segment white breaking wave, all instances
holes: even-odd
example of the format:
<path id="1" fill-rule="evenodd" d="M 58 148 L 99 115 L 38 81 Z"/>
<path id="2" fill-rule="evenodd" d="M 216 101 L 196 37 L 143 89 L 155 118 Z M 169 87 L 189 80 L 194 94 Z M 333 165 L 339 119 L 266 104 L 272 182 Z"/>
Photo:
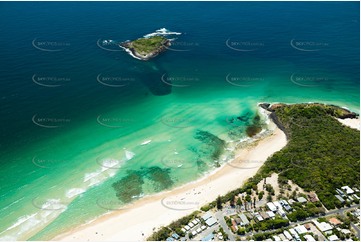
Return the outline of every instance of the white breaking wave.
<path id="1" fill-rule="evenodd" d="M 128 160 L 132 159 L 135 155 L 136 154 L 130 151 L 125 150 L 127 151 L 125 151 L 125 156 L 127 160 Z"/>
<path id="2" fill-rule="evenodd" d="M 54 219 L 68 207 L 61 203 L 59 199 L 48 199 L 39 207 L 39 211 L 30 215 L 27 215 L 19 217 L 16 222 L 9 227 L 4 231 L 0 233 L 1 234 L 6 234 L 0 238 L 1 241 L 6 240 L 4 241 L 11 239 L 12 241 L 17 240 L 23 235 L 40 227 L 42 227 Z"/>
<path id="3" fill-rule="evenodd" d="M 76 196 L 85 192 L 86 190 L 82 188 L 72 188 L 67 191 L 66 192 L 66 197 L 71 198 Z"/>
<path id="4" fill-rule="evenodd" d="M 159 36 L 176 35 L 181 35 L 182 33 L 177 32 L 173 32 L 165 28 L 160 28 L 162 29 L 159 29 L 152 33 L 144 35 L 144 36 L 142 37 L 147 38 L 155 36 Z"/>
<path id="5" fill-rule="evenodd" d="M 138 57 L 133 54 L 132 51 L 127 48 L 126 48 L 122 46 L 119 46 L 123 49 L 134 58 L 141 60 L 142 59 Z"/>

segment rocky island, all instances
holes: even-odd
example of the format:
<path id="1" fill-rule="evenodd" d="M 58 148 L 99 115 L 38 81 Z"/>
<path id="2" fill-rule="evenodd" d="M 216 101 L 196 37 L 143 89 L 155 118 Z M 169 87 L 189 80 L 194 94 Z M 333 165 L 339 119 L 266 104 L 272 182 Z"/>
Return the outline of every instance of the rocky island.
<path id="1" fill-rule="evenodd" d="M 120 47 L 124 48 L 125 50 L 135 58 L 146 61 L 150 59 L 155 57 L 166 50 L 167 47 L 171 45 L 171 41 L 168 39 L 162 36 L 153 36 L 146 38 L 147 37 L 137 39 L 133 41 L 128 41 L 120 43 Z"/>

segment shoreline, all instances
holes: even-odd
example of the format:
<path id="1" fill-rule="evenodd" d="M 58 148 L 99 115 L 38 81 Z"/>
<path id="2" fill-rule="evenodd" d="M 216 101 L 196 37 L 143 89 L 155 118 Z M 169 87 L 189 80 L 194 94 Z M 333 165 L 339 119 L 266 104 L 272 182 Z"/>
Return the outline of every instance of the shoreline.
<path id="1" fill-rule="evenodd" d="M 221 167 L 198 179 L 171 190 L 148 196 L 142 198 L 129 205 L 127 209 L 119 210 L 103 215 L 89 223 L 81 225 L 68 232 L 56 236 L 51 240 L 63 240 L 67 241 L 82 240 L 94 241 L 97 240 L 109 241 L 113 240 L 122 241 L 135 241 L 144 240 L 152 234 L 154 228 L 158 229 L 160 227 L 168 224 L 198 209 L 204 205 L 215 200 L 218 195 L 223 195 L 230 191 L 240 187 L 249 178 L 255 175 L 266 160 L 270 156 L 277 151 L 281 150 L 287 143 L 286 135 L 270 119 L 268 127 L 273 133 L 265 137 L 258 139 L 250 145 L 236 151 L 235 158 L 231 161 L 226 163 Z M 168 201 L 166 206 L 163 201 Z M 241 162 L 243 161 L 252 161 L 250 162 Z M 183 208 L 182 205 L 188 205 Z"/>

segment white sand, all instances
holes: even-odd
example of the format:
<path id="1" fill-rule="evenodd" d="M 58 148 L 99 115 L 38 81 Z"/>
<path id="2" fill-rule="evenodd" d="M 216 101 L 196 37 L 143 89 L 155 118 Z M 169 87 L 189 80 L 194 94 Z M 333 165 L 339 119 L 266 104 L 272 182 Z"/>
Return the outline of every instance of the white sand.
<path id="1" fill-rule="evenodd" d="M 340 122 L 345 125 L 350 127 L 354 129 L 360 130 L 360 119 L 359 117 L 356 119 L 349 119 L 351 118 L 343 119 L 336 119 Z"/>
<path id="2" fill-rule="evenodd" d="M 88 241 L 135 241 L 144 240 L 153 233 L 153 228 L 158 228 L 191 213 L 207 203 L 215 200 L 218 195 L 223 195 L 230 191 L 240 187 L 247 179 L 255 175 L 266 159 L 275 152 L 283 148 L 287 143 L 285 134 L 272 123 L 274 130 L 273 134 L 262 139 L 252 146 L 239 151 L 235 159 L 229 164 L 225 165 L 212 174 L 204 178 L 175 189 L 171 191 L 143 198 L 131 205 L 129 209 L 122 211 L 117 211 L 101 217 L 91 223 L 75 229 L 65 234 L 57 236 L 54 240 L 60 240 L 73 241 L 77 240 Z M 176 209 L 188 209 L 186 210 L 174 210 Z"/>

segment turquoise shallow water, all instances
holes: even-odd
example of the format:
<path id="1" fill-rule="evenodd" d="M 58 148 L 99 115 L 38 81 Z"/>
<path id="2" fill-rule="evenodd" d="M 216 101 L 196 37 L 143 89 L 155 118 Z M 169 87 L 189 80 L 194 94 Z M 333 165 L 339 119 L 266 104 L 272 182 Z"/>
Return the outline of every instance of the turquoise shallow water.
<path id="1" fill-rule="evenodd" d="M 48 239 L 68 229 L 91 220 L 100 215 L 116 209 L 142 196 L 162 191 L 196 179 L 215 168 L 217 162 L 223 162 L 232 157 L 229 141 L 243 139 L 246 126 L 251 124 L 259 102 L 325 102 L 347 107 L 359 113 L 359 3 L 240 3 L 149 3 L 156 7 L 158 14 L 149 11 L 147 3 L 138 3 L 136 10 L 143 13 L 142 18 L 134 16 L 134 3 L 1 3 L 1 33 L 4 38 L 0 40 L 1 79 L 4 86 L 1 90 L 0 195 L 0 239 Z M 162 27 L 182 33 L 178 38 L 178 51 L 170 50 L 150 62 L 141 62 L 122 52 L 104 50 L 97 46 L 97 40 L 112 39 L 119 41 L 139 37 Z M 31 46 L 35 38 L 45 41 L 55 40 L 59 43 L 70 43 L 57 53 L 41 51 Z M 44 84 L 61 84 L 56 87 L 43 86 L 33 83 L 34 78 Z M 285 12 L 275 17 L 269 10 Z M 118 87 L 101 84 L 99 80 L 104 82 Z M 195 11 L 201 7 L 205 13 Z"/>

